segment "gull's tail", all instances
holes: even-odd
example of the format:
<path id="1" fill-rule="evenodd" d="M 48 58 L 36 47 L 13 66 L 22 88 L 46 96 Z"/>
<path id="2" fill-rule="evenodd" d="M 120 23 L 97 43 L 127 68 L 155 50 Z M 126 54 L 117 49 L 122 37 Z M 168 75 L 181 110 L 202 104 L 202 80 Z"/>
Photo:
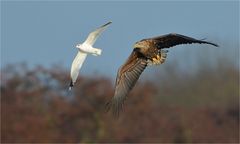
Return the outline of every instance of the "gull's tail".
<path id="1" fill-rule="evenodd" d="M 94 56 L 98 56 L 102 54 L 102 50 L 98 48 L 93 48 L 94 53 L 93 54 Z"/>

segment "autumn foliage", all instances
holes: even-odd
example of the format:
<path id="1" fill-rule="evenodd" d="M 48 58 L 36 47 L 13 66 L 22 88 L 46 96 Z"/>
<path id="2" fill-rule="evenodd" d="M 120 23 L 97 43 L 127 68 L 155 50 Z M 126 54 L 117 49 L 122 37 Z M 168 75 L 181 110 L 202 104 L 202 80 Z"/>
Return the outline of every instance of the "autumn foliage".
<path id="1" fill-rule="evenodd" d="M 30 69 L 25 64 L 10 65 L 1 70 L 1 143 L 32 143 L 36 142 L 41 143 L 46 142 L 55 143 L 112 142 L 168 142 L 172 143 L 189 142 L 219 142 L 223 143 L 232 142 L 239 143 L 239 85 L 238 81 L 239 69 L 230 66 L 226 67 L 221 66 L 214 68 L 205 68 L 189 76 L 184 75 L 180 73 L 174 73 L 175 70 L 171 70 L 167 74 L 155 75 L 157 78 L 153 81 L 141 79 L 131 92 L 118 119 L 114 118 L 111 114 L 105 112 L 105 103 L 113 96 L 114 88 L 114 81 L 110 78 L 98 76 L 79 76 L 76 86 L 71 92 L 68 91 L 69 77 L 69 72 L 60 66 L 54 66 L 49 69 L 40 66 Z"/>

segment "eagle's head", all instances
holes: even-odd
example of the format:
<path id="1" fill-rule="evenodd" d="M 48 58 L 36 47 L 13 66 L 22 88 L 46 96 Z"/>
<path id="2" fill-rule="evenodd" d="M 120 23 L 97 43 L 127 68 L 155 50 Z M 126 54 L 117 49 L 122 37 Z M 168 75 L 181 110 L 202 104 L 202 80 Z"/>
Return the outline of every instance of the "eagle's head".
<path id="1" fill-rule="evenodd" d="M 136 42 L 133 47 L 134 47 L 134 49 L 139 51 L 140 53 L 144 54 L 149 50 L 150 46 L 148 41 L 146 40 L 143 40 Z"/>
<path id="2" fill-rule="evenodd" d="M 136 48 L 142 49 L 143 48 L 148 48 L 149 46 L 148 42 L 144 40 L 143 40 L 136 42 L 133 47 Z"/>

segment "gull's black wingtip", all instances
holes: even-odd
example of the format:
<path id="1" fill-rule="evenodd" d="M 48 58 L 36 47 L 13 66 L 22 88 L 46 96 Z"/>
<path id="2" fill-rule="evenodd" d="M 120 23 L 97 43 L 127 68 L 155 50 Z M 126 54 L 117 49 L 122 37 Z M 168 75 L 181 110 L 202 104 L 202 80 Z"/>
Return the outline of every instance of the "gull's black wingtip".
<path id="1" fill-rule="evenodd" d="M 109 22 L 103 25 L 102 27 L 104 27 L 112 23 L 112 21 L 109 21 Z"/>
<path id="2" fill-rule="evenodd" d="M 69 85 L 69 92 L 73 87 L 73 82 L 72 79 Z"/>
<path id="3" fill-rule="evenodd" d="M 109 21 L 107 24 L 107 25 L 112 23 L 112 21 Z"/>

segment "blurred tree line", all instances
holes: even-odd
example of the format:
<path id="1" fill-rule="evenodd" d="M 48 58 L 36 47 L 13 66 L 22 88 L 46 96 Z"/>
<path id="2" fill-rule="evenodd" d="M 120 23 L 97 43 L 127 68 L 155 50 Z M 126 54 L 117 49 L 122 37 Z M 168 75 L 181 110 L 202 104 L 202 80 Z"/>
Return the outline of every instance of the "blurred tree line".
<path id="1" fill-rule="evenodd" d="M 173 143 L 188 142 L 206 142 L 239 143 L 239 68 L 229 65 L 223 65 L 220 61 L 219 65 L 213 68 L 203 67 L 197 72 L 190 75 L 177 71 L 171 64 L 162 73 L 154 75 L 154 80 L 140 80 L 130 94 L 124 106 L 124 110 L 118 119 L 114 118 L 111 114 L 105 112 L 105 103 L 113 96 L 114 90 L 114 82 L 109 78 L 101 76 L 79 76 L 78 81 L 72 92 L 68 91 L 69 77 L 69 71 L 67 71 L 59 65 L 54 65 L 48 69 L 41 66 L 37 66 L 30 70 L 26 64 L 21 64 L 9 65 L 1 70 L 1 143 L 8 143 L 58 142 L 65 143 L 102 142 L 169 142 Z"/>

